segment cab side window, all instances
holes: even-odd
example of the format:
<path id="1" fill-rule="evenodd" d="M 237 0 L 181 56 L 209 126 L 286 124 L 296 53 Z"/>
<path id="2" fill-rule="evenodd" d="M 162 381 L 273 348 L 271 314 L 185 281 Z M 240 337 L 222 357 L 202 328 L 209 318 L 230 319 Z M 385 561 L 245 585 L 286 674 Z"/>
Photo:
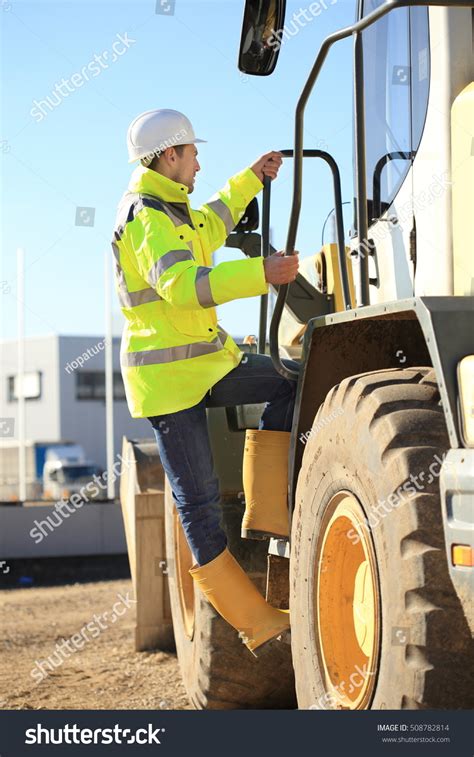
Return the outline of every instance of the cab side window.
<path id="1" fill-rule="evenodd" d="M 428 9 L 423 7 L 403 8 L 392 11 L 363 32 L 366 127 L 366 164 L 367 190 L 369 201 L 369 223 L 379 218 L 393 201 L 408 172 L 421 139 L 427 110 L 429 89 L 429 64 Z M 364 0 L 362 4 L 362 15 L 366 15 L 382 4 L 383 0 Z"/>

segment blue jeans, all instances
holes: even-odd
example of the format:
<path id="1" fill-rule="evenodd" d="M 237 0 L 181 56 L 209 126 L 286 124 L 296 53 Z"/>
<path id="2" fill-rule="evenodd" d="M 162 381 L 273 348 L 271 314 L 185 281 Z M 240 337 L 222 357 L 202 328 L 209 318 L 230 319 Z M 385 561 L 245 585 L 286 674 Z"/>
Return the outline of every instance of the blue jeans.
<path id="1" fill-rule="evenodd" d="M 266 403 L 259 425 L 259 429 L 285 431 L 291 431 L 297 382 L 283 378 L 275 369 L 269 355 L 246 353 L 239 364 L 213 386 L 197 405 L 174 413 L 150 417 L 157 443 L 161 461 L 169 482 L 187 541 L 198 565 L 203 565 L 217 557 L 226 547 L 227 539 L 221 523 L 222 513 L 220 502 L 219 481 L 215 473 L 207 425 L 206 407 L 223 407 L 243 404 Z M 286 367 L 297 371 L 300 365 L 292 360 L 282 360 Z"/>

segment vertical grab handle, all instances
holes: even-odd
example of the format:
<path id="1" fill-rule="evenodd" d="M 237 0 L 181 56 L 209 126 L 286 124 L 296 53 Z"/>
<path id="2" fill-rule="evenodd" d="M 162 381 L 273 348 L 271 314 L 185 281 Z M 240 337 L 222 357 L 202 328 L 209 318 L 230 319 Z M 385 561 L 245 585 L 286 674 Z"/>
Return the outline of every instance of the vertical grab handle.
<path id="1" fill-rule="evenodd" d="M 271 180 L 269 176 L 264 176 L 263 185 L 264 183 L 262 205 L 262 244 L 261 248 L 263 258 L 267 258 L 270 253 L 270 212 L 271 190 Z M 260 313 L 258 343 L 258 354 L 265 354 L 266 339 L 268 310 L 268 294 L 262 294 L 260 301 Z"/>
<path id="2" fill-rule="evenodd" d="M 324 160 L 330 168 L 333 180 L 334 202 L 336 222 L 336 237 L 338 250 L 340 277 L 345 309 L 351 308 L 350 291 L 344 240 L 342 202 L 340 173 L 336 162 L 330 154 L 324 151 L 312 149 L 302 150 L 302 157 L 315 157 Z M 279 354 L 278 331 L 287 295 L 289 284 L 283 284 L 278 287 L 278 294 L 270 326 L 270 353 L 276 370 L 284 377 L 288 379 L 294 379 L 298 378 L 298 373 L 286 368 L 282 362 Z M 296 239 L 296 233 L 299 213 L 299 209 L 297 214 L 293 214 L 290 225 L 289 238 L 285 254 L 293 254 L 292 245 Z M 297 189 L 296 200 L 298 209 L 301 203 L 301 182 L 294 182 Z M 280 150 L 283 157 L 293 157 L 295 152 L 291 149 Z"/>

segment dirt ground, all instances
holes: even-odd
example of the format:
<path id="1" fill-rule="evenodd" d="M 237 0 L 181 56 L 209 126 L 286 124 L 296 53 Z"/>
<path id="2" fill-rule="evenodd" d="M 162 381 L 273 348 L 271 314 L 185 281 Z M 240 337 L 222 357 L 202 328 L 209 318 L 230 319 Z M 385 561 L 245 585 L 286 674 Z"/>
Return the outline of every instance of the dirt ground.
<path id="1" fill-rule="evenodd" d="M 157 651 L 139 653 L 134 651 L 134 608 L 131 580 L 122 578 L 117 580 L 4 590 L 0 591 L 0 709 L 191 709 L 182 684 L 177 659 L 174 654 Z M 96 630 L 91 635 L 92 627 L 78 641 L 57 647 L 93 622 Z M 45 674 L 42 681 L 36 663 L 42 663 Z M 112 609 L 115 604 L 118 608 L 114 622 Z M 100 617 L 100 621 L 94 621 L 94 614 Z M 30 674 L 36 668 L 36 679 Z M 50 657 L 50 664 L 43 664 Z"/>

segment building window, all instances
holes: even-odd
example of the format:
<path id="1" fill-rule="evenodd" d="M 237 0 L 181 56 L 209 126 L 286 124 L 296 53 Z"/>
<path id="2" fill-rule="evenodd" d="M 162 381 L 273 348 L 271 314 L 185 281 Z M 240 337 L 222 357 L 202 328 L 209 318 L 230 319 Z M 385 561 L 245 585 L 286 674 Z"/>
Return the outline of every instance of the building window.
<path id="1" fill-rule="evenodd" d="M 23 394 L 26 400 L 35 400 L 41 398 L 42 390 L 42 373 L 38 371 L 33 372 L 27 372 L 23 374 Z M 13 402 L 18 400 L 19 392 L 19 388 L 18 375 L 12 375 L 7 377 L 7 397 L 9 402 Z"/>
<path id="2" fill-rule="evenodd" d="M 113 377 L 113 395 L 115 400 L 126 400 L 125 389 L 123 379 L 120 371 L 114 372 Z"/>
<path id="3" fill-rule="evenodd" d="M 105 401 L 105 371 L 76 371 L 76 400 L 100 400 Z M 121 371 L 113 372 L 113 396 L 114 400 L 125 400 L 125 391 Z"/>

